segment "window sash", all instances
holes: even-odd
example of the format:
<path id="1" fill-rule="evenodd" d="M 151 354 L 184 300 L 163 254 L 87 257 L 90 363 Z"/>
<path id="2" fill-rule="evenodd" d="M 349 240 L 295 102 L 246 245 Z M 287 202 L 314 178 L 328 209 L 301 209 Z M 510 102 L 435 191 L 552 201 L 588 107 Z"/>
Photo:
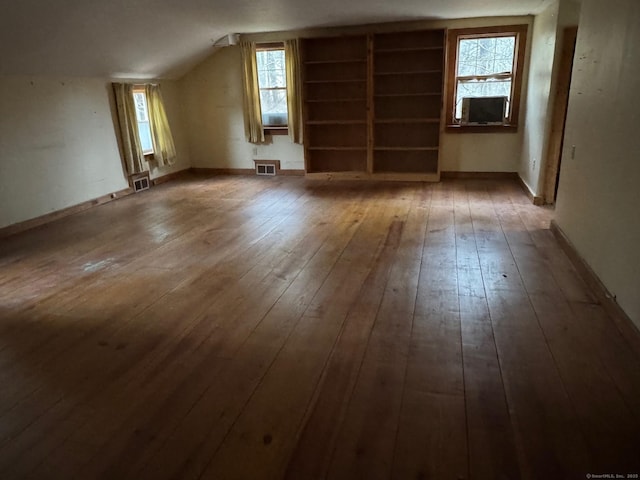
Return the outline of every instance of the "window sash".
<path id="1" fill-rule="evenodd" d="M 151 128 L 149 116 L 148 101 L 144 89 L 136 88 L 133 90 L 134 102 L 136 109 L 136 119 L 138 127 L 138 132 L 141 144 L 143 154 L 146 155 L 154 154 L 153 141 L 151 134 Z M 138 104 L 137 98 L 142 98 L 142 103 Z"/>
<path id="2" fill-rule="evenodd" d="M 445 119 L 448 132 L 515 132 L 518 127 L 527 35 L 529 26 L 525 24 L 455 29 L 449 30 L 447 48 L 451 54 L 446 64 L 446 74 Z M 498 126 L 491 125 L 469 126 L 460 124 L 459 96 L 473 96 L 473 83 L 481 84 L 487 82 L 487 87 L 477 87 L 478 96 L 506 95 L 508 99 L 506 112 L 507 116 L 505 124 Z M 473 55 L 475 51 L 463 43 L 461 48 L 461 42 L 465 40 L 477 40 L 485 38 L 501 39 L 510 36 L 514 41 L 500 41 L 488 52 L 495 52 L 493 62 L 478 54 L 477 67 L 473 68 L 474 62 L 473 57 L 464 56 L 469 54 Z M 478 42 L 477 48 L 486 50 L 491 43 Z M 507 55 L 513 44 L 513 55 Z M 503 49 L 508 44 L 508 50 Z M 495 87 L 489 85 L 495 82 Z M 464 88 L 464 93 L 459 89 Z M 490 95 L 493 90 L 497 91 Z"/>
<path id="3" fill-rule="evenodd" d="M 287 123 L 269 123 L 265 120 L 268 118 L 266 117 L 263 110 L 263 127 L 287 127 L 288 123 L 288 107 L 286 99 L 287 98 L 286 71 L 286 60 L 283 60 L 282 69 L 274 68 L 260 69 L 259 65 L 256 73 L 258 77 L 258 85 L 260 96 L 261 108 L 264 110 L 262 102 L 263 97 L 262 92 L 284 92 L 284 112 L 276 112 L 283 114 L 287 119 Z M 278 72 L 281 76 L 284 82 L 284 85 L 269 86 L 260 86 L 260 79 L 269 76 L 263 74 L 267 72 Z M 284 56 L 284 46 L 281 44 L 276 44 L 274 45 L 266 45 L 257 47 L 256 52 L 257 56 L 259 52 L 278 51 L 282 51 Z"/>
<path id="4" fill-rule="evenodd" d="M 453 116 L 454 121 L 460 121 L 462 115 L 461 114 L 459 91 L 461 84 L 468 84 L 479 83 L 494 80 L 510 83 L 510 87 L 507 97 L 507 104 L 506 117 L 507 121 L 511 120 L 511 107 L 515 82 L 514 81 L 514 69 L 517 56 L 517 34 L 506 32 L 501 34 L 490 34 L 468 35 L 459 36 L 457 40 L 457 48 L 456 63 L 455 67 L 456 75 L 454 86 L 455 90 L 454 92 L 455 110 Z M 460 68 L 460 45 L 462 40 L 468 40 L 502 38 L 507 38 L 514 37 L 514 48 L 512 54 L 511 67 L 509 71 L 488 74 L 466 75 L 457 75 Z"/>

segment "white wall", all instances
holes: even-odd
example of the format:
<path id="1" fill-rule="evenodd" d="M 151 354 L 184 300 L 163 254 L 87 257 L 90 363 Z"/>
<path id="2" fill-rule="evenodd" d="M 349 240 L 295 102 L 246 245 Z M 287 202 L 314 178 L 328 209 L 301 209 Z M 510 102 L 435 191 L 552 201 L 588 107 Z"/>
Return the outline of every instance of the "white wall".
<path id="1" fill-rule="evenodd" d="M 607 2 L 596 0 L 583 0 L 581 11 L 568 114 L 556 211 L 556 221 L 561 228 L 636 325 L 640 327 L 640 137 L 637 132 L 640 121 L 640 98 L 638 94 L 640 73 L 640 3 L 636 0 L 618 0 Z M 575 144 L 575 159 L 570 155 Z"/>
<path id="2" fill-rule="evenodd" d="M 442 171 L 483 172 L 515 172 L 518 168 L 518 161 L 521 149 L 524 128 L 521 121 L 517 132 L 499 133 L 441 133 L 440 163 Z"/>
<path id="3" fill-rule="evenodd" d="M 0 77 L 0 184 L 0 228 L 72 206 L 129 187 L 123 169 L 116 137 L 109 81 L 104 79 L 35 77 Z M 153 171 L 154 176 L 190 167 L 178 92 L 170 81 L 162 87 L 170 123 L 177 128 L 174 133 L 180 160 L 171 168 Z"/>
<path id="4" fill-rule="evenodd" d="M 241 58 L 240 49 L 237 45 L 221 49 L 185 76 L 180 83 L 184 99 L 191 158 L 193 167 L 238 168 L 254 168 L 253 158 L 281 160 L 281 169 L 304 169 L 303 150 L 301 145 L 293 144 L 287 136 L 272 136 L 272 144 L 255 146 L 245 140 L 243 112 Z"/>
<path id="5" fill-rule="evenodd" d="M 0 77 L 0 199 L 0 227 L 16 223 L 92 199 L 127 187 L 114 134 L 107 84 L 103 80 L 74 78 L 54 79 L 48 78 Z"/>
<path id="6" fill-rule="evenodd" d="M 533 193 L 537 195 L 539 190 L 541 174 L 546 157 L 548 142 L 548 136 L 551 128 L 552 110 L 551 95 L 554 61 L 556 50 L 556 41 L 558 18 L 559 3 L 557 0 L 552 3 L 541 13 L 535 17 L 531 43 L 532 48 L 529 66 L 529 79 L 526 92 L 524 133 L 518 171 L 519 175 Z"/>
<path id="7" fill-rule="evenodd" d="M 239 47 L 228 47 L 218 51 L 184 77 L 181 82 L 184 91 L 191 158 L 194 167 L 226 168 L 253 168 L 253 159 L 279 159 L 285 169 L 304 169 L 303 147 L 291 143 L 287 136 L 274 136 L 271 145 L 254 146 L 245 140 L 242 106 L 241 60 Z M 441 171 L 501 171 L 514 172 L 518 170 L 523 132 L 522 126 L 517 133 L 477 134 L 441 134 Z M 399 24 L 399 28 L 461 28 L 493 25 L 532 24 L 532 17 L 501 17 L 421 22 Z M 273 41 L 300 36 L 330 35 L 332 30 L 318 29 L 298 32 L 278 32 L 245 36 L 246 40 L 261 41 Z M 370 30 L 375 27 L 368 26 L 360 28 L 350 28 L 344 32 L 354 33 Z M 527 83 L 527 68 L 523 84 Z M 525 63 L 529 60 L 529 46 Z"/>

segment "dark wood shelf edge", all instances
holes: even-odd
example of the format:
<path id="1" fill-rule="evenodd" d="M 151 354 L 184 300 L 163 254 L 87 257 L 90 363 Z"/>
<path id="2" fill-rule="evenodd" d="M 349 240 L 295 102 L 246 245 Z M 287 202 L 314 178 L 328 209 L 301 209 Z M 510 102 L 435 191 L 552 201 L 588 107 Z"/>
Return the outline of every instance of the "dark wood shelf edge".
<path id="1" fill-rule="evenodd" d="M 366 79 L 335 79 L 331 80 L 307 80 L 303 83 L 310 84 L 329 84 L 352 83 L 366 83 Z"/>
<path id="2" fill-rule="evenodd" d="M 374 94 L 374 97 L 381 98 L 387 98 L 406 97 L 410 97 L 433 96 L 440 96 L 443 94 L 440 92 L 423 92 L 421 93 L 401 93 L 379 94 Z"/>
<path id="3" fill-rule="evenodd" d="M 354 103 L 359 102 L 365 102 L 368 100 L 365 98 L 341 98 L 343 99 L 335 98 L 330 98 L 332 99 L 312 100 L 305 100 L 306 103 L 326 103 L 349 102 Z"/>
<path id="4" fill-rule="evenodd" d="M 379 124 L 391 124 L 414 123 L 426 123 L 439 124 L 441 119 L 437 118 L 394 118 L 386 119 L 378 118 L 374 120 L 374 123 Z"/>
<path id="5" fill-rule="evenodd" d="M 320 60 L 312 60 L 302 62 L 306 65 L 313 65 L 332 64 L 355 63 L 367 63 L 367 59 L 365 58 L 363 59 L 342 59 Z"/>
<path id="6" fill-rule="evenodd" d="M 306 121 L 304 125 L 366 125 L 366 120 L 317 120 L 315 121 Z"/>
<path id="7" fill-rule="evenodd" d="M 408 71 L 402 71 L 380 72 L 374 72 L 374 76 L 383 76 L 406 75 L 413 75 L 436 74 L 443 74 L 442 68 L 438 70 L 430 70 Z"/>
<path id="8" fill-rule="evenodd" d="M 362 151 L 366 152 L 367 148 L 365 147 L 356 147 L 336 146 L 309 146 L 306 150 L 315 151 Z"/>
<path id="9" fill-rule="evenodd" d="M 404 48 L 400 47 L 396 48 L 376 48 L 374 45 L 374 53 L 384 53 L 382 54 L 391 53 L 405 53 L 414 52 L 429 51 L 444 50 L 444 46 L 415 47 L 410 47 Z"/>
<path id="10" fill-rule="evenodd" d="M 373 151 L 396 151 L 400 152 L 405 151 L 440 151 L 438 146 L 433 147 L 374 147 Z"/>

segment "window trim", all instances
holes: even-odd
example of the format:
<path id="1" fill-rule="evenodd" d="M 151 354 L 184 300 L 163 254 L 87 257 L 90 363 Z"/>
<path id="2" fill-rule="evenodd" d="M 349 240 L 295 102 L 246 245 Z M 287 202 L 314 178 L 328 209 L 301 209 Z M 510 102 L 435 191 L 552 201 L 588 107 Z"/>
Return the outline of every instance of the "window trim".
<path id="1" fill-rule="evenodd" d="M 449 30 L 447 42 L 448 57 L 447 64 L 447 76 L 445 106 L 445 128 L 447 133 L 515 133 L 518 129 L 523 78 L 528 29 L 528 24 L 457 29 Z M 504 125 L 461 125 L 455 121 L 454 114 L 456 87 L 456 73 L 458 46 L 460 37 L 478 36 L 476 37 L 506 36 L 514 33 L 516 37 L 516 51 L 514 57 L 515 66 L 513 76 L 510 112 L 510 122 Z"/>
<path id="2" fill-rule="evenodd" d="M 287 125 L 263 125 L 263 131 L 265 135 L 288 135 L 288 122 Z M 256 43 L 256 54 L 258 51 L 279 50 L 283 50 L 284 52 L 285 47 L 284 42 L 270 42 L 266 43 L 264 42 L 262 43 Z M 289 93 L 288 92 L 288 84 L 285 88 L 285 92 Z M 258 75 L 258 71 L 256 69 L 256 75 Z M 261 90 L 259 86 L 259 80 L 258 85 L 259 90 Z"/>

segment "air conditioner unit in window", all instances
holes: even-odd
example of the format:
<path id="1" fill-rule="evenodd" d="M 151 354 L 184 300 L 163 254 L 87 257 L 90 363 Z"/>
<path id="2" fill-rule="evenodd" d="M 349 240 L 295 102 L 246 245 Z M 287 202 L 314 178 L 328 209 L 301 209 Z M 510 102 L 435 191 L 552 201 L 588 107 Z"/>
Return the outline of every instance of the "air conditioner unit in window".
<path id="1" fill-rule="evenodd" d="M 286 114 L 264 114 L 263 117 L 263 125 L 282 126 L 287 125 L 288 118 Z"/>
<path id="2" fill-rule="evenodd" d="M 508 97 L 504 96 L 496 96 L 494 97 L 464 97 L 462 100 L 462 112 L 461 125 L 504 125 L 506 121 L 506 109 Z"/>

